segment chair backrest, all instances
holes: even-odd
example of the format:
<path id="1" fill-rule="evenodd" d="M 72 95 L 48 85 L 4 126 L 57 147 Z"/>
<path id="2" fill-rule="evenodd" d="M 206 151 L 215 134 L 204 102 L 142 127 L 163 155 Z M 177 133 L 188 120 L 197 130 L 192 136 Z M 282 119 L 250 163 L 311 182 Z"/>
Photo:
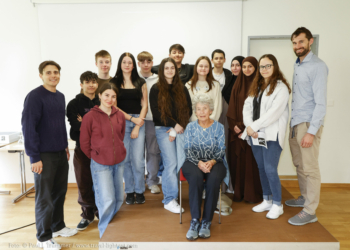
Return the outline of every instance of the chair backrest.
<path id="1" fill-rule="evenodd" d="M 180 181 L 187 181 L 187 180 L 184 176 L 182 171 L 182 167 L 180 170 Z"/>

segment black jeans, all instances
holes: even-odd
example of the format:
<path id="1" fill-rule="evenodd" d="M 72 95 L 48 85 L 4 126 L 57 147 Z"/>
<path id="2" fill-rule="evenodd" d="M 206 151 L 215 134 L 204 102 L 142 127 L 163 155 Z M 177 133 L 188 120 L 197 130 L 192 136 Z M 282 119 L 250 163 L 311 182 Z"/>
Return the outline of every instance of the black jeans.
<path id="1" fill-rule="evenodd" d="M 93 184 L 90 167 L 91 161 L 82 151 L 80 147 L 76 147 L 74 152 L 74 156 L 73 161 L 75 173 L 78 189 L 79 196 L 78 197 L 78 202 L 81 206 L 82 212 L 81 217 L 88 220 L 93 220 L 95 215 L 98 217 L 98 211 L 95 202 L 95 198 L 93 190 Z"/>
<path id="2" fill-rule="evenodd" d="M 210 222 L 212 221 L 213 216 L 218 200 L 220 187 L 221 183 L 226 175 L 226 169 L 223 162 L 219 162 L 214 165 L 209 173 L 205 173 L 200 170 L 198 166 L 189 161 L 185 161 L 185 162 L 182 168 L 182 171 L 189 184 L 189 201 L 192 219 L 201 219 L 201 210 L 202 196 L 204 184 L 204 178 L 206 185 L 206 198 L 204 203 L 203 220 Z"/>
<path id="3" fill-rule="evenodd" d="M 43 169 L 41 174 L 34 173 L 35 191 L 36 189 L 35 198 L 35 213 L 37 233 L 37 238 L 41 243 L 52 238 L 52 233 L 60 230 L 65 227 L 64 218 L 64 210 L 63 210 L 66 192 L 67 192 L 68 172 L 69 167 L 66 152 L 64 149 L 63 151 L 50 153 L 40 153 L 43 165 Z"/>

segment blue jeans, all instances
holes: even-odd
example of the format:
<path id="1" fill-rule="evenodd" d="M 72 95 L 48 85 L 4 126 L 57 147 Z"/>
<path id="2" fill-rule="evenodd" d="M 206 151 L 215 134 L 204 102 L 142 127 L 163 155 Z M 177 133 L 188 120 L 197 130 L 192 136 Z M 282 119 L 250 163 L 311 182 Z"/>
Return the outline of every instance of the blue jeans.
<path id="1" fill-rule="evenodd" d="M 161 160 L 159 164 L 159 170 L 157 175 L 158 177 L 162 176 L 162 174 L 164 170 L 164 168 L 162 160 Z"/>
<path id="2" fill-rule="evenodd" d="M 162 160 L 163 162 L 164 170 L 162 174 L 162 189 L 164 197 L 165 198 L 161 201 L 165 204 L 167 204 L 174 199 L 178 197 L 177 169 L 177 161 L 176 144 L 175 140 L 172 142 L 169 141 L 169 133 L 165 133 L 172 127 L 155 126 L 157 140 L 161 153 Z"/>
<path id="3" fill-rule="evenodd" d="M 95 200 L 99 213 L 99 220 L 98 227 L 101 238 L 109 223 L 120 208 L 123 203 L 124 198 L 123 185 L 123 175 L 124 169 L 122 165 L 118 164 L 113 165 L 109 166 L 100 164 L 91 159 L 91 165 L 90 165 L 93 182 L 93 186 L 95 195 Z"/>
<path id="4" fill-rule="evenodd" d="M 260 146 L 254 146 L 252 142 L 251 137 L 250 139 L 252 151 L 258 165 L 260 178 L 263 192 L 263 198 L 266 200 L 272 200 L 272 204 L 281 205 L 281 185 L 277 170 L 280 157 L 282 150 L 281 146 L 279 145 L 279 141 L 267 141 L 267 148 Z"/>
<path id="5" fill-rule="evenodd" d="M 139 136 L 135 139 L 131 139 L 131 133 L 136 125 L 132 122 L 126 120 L 126 124 L 124 140 L 124 145 L 126 149 L 126 157 L 122 163 L 121 163 L 124 167 L 125 193 L 133 193 L 135 192 L 140 194 L 144 193 L 145 189 L 145 182 L 144 178 L 145 174 L 145 160 L 144 156 L 145 144 L 145 125 L 141 126 L 139 130 Z M 128 114 L 134 117 L 139 117 L 139 114 Z"/>

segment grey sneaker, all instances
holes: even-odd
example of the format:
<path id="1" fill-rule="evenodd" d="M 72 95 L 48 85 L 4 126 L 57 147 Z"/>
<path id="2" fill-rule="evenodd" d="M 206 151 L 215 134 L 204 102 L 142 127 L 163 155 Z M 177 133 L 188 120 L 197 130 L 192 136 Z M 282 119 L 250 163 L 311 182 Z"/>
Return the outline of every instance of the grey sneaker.
<path id="1" fill-rule="evenodd" d="M 196 219 L 192 219 L 191 222 L 190 228 L 187 233 L 186 236 L 187 239 L 190 240 L 194 240 L 198 238 L 198 232 L 200 224 L 199 220 Z"/>
<path id="2" fill-rule="evenodd" d="M 158 185 L 153 185 L 149 187 L 149 190 L 151 190 L 151 193 L 156 194 L 160 193 L 160 189 L 159 189 Z"/>
<path id="3" fill-rule="evenodd" d="M 292 207 L 304 207 L 305 200 L 303 196 L 299 196 L 297 199 L 293 199 L 285 201 L 285 205 Z"/>
<path id="4" fill-rule="evenodd" d="M 317 215 L 311 215 L 302 210 L 301 212 L 300 212 L 296 215 L 288 220 L 289 223 L 293 225 L 298 226 L 304 225 L 310 223 L 317 222 L 318 220 L 316 216 Z"/>
<path id="5" fill-rule="evenodd" d="M 199 231 L 199 237 L 202 238 L 209 238 L 210 236 L 210 230 L 211 222 L 208 222 L 204 220 L 202 220 L 201 227 Z"/>

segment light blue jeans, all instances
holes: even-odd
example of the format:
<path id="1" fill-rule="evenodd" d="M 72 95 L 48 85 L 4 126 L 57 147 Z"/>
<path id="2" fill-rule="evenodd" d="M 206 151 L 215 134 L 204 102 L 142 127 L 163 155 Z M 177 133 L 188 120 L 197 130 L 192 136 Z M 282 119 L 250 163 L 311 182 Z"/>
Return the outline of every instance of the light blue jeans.
<path id="1" fill-rule="evenodd" d="M 95 202 L 99 212 L 99 220 L 98 227 L 101 238 L 109 223 L 113 219 L 114 215 L 118 212 L 120 208 L 123 203 L 124 198 L 123 185 L 123 175 L 124 169 L 122 165 L 118 164 L 113 165 L 109 166 L 100 164 L 91 159 L 91 165 L 90 165 L 93 182 L 93 185 L 95 197 Z"/>
<path id="2" fill-rule="evenodd" d="M 138 138 L 134 139 L 131 139 L 131 133 L 136 125 L 132 122 L 126 120 L 126 124 L 124 140 L 124 145 L 126 149 L 126 156 L 123 162 L 120 164 L 124 166 L 124 169 L 125 193 L 133 193 L 135 192 L 140 194 L 144 193 L 145 189 L 145 182 L 144 178 L 145 174 L 145 160 L 144 156 L 145 144 L 145 124 L 141 128 L 140 126 Z M 139 117 L 139 114 L 128 114 L 134 117 Z"/>
<path id="3" fill-rule="evenodd" d="M 178 193 L 177 170 L 177 160 L 176 143 L 176 139 L 172 142 L 169 141 L 169 133 L 165 133 L 172 127 L 155 126 L 157 140 L 161 153 L 162 160 L 163 162 L 164 170 L 162 174 L 162 189 L 164 197 L 162 201 L 164 204 L 168 204 L 171 200 L 178 198 Z"/>

